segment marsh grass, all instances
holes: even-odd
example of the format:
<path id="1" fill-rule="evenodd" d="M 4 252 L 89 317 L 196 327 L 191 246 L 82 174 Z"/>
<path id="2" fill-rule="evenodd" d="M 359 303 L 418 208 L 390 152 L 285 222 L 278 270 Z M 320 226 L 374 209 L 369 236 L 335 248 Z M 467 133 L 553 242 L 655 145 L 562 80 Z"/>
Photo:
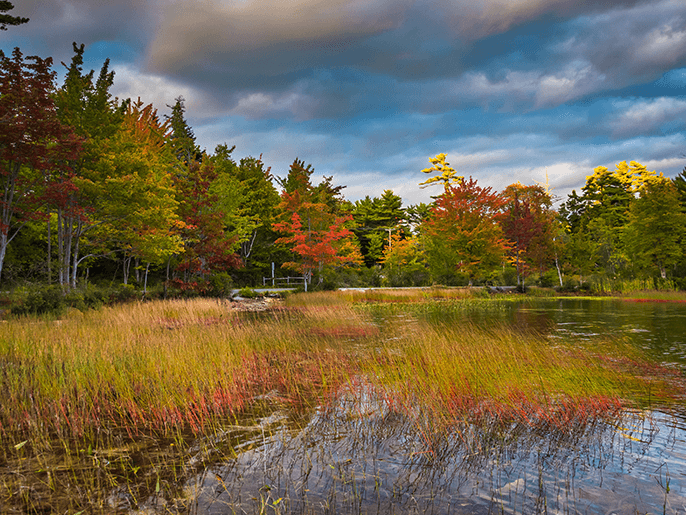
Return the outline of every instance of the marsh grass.
<path id="1" fill-rule="evenodd" d="M 686 291 L 670 291 L 648 290 L 644 290 L 642 291 L 636 291 L 624 294 L 621 298 L 627 301 L 646 302 L 679 302 L 683 303 L 686 302 Z"/>
<path id="2" fill-rule="evenodd" d="M 66 505 L 74 510 L 87 506 L 123 503 L 136 506 L 140 497 L 153 498 L 163 489 L 179 499 L 183 493 L 175 492 L 176 474 L 186 475 L 209 461 L 234 457 L 242 438 L 226 438 L 228 427 L 233 435 L 262 404 L 287 410 L 294 426 L 305 426 L 315 410 L 338 411 L 341 392 L 348 392 L 350 417 L 365 417 L 366 406 L 381 403 L 389 417 L 395 412 L 410 422 L 431 453 L 437 435 L 470 427 L 505 428 L 513 425 L 560 433 L 617 414 L 623 409 L 665 405 L 683 400 L 684 384 L 679 372 L 651 363 L 624 342 L 611 341 L 580 347 L 500 324 L 438 323 L 444 314 L 491 313 L 504 309 L 507 300 L 474 299 L 450 289 L 453 298 L 434 304 L 421 291 L 405 294 L 410 302 L 404 305 L 350 292 L 291 295 L 285 302 L 262 314 L 238 313 L 225 301 L 198 299 L 126 304 L 85 313 L 69 312 L 62 318 L 17 317 L 0 325 L 0 493 L 6 498 L 21 499 L 27 512 L 37 496 L 50 499 L 50 492 L 68 489 L 68 484 L 80 484 L 79 502 Z M 117 491 L 118 502 L 97 491 Z M 31 487 L 22 486 L 28 477 L 36 479 Z"/>
<path id="3" fill-rule="evenodd" d="M 405 304 L 410 303 L 425 302 L 433 300 L 445 300 L 468 299 L 489 297 L 488 291 L 480 287 L 472 288 L 458 288 L 452 287 L 432 286 L 434 287 L 410 288 L 382 288 L 366 290 L 353 290 L 338 292 L 334 293 L 349 302 L 358 303 L 401 303 Z"/>
<path id="4" fill-rule="evenodd" d="M 428 304 L 413 309 L 429 313 L 423 320 L 404 324 L 400 318 L 384 326 L 370 322 L 369 308 L 353 309 L 349 296 L 338 294 L 292 295 L 286 304 L 262 316 L 244 316 L 231 310 L 225 302 L 204 299 L 127 304 L 54 320 L 49 318 L 16 318 L 3 323 L 0 344 L 0 365 L 4 403 L 0 407 L 0 429 L 4 439 L 13 434 L 73 436 L 90 439 L 100 431 L 119 427 L 131 435 L 142 429 L 171 433 L 181 428 L 196 432 L 246 408 L 254 397 L 274 391 L 287 404 L 320 404 L 350 378 L 362 374 L 401 397 L 430 402 L 437 399 L 458 409 L 462 401 L 471 413 L 474 405 L 531 403 L 558 407 L 567 402 L 583 403 L 580 399 L 610 398 L 615 405 L 640 405 L 644 399 L 667 399 L 668 388 L 661 385 L 669 373 L 652 365 L 641 365 L 641 357 L 621 342 L 606 343 L 602 349 L 554 345 L 542 336 L 498 325 L 488 328 L 467 324 L 435 324 Z M 447 310 L 498 310 L 503 302 L 462 299 L 440 307 L 443 315 Z M 405 311 L 380 304 L 384 313 Z"/>

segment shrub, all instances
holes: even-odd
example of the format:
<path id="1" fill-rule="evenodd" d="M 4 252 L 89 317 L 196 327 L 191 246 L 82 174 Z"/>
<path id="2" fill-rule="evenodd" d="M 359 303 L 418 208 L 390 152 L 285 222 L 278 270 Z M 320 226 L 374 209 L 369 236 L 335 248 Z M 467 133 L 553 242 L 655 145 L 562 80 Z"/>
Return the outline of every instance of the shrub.
<path id="1" fill-rule="evenodd" d="M 245 288 L 241 288 L 238 292 L 239 297 L 249 298 L 255 298 L 261 295 L 255 291 L 255 290 L 249 287 L 243 287 Z"/>
<path id="2" fill-rule="evenodd" d="M 225 272 L 220 272 L 211 275 L 208 280 L 208 287 L 206 293 L 207 295 L 221 297 L 230 295 L 233 288 L 233 281 L 230 275 Z"/>
<path id="3" fill-rule="evenodd" d="M 60 286 L 52 286 L 46 287 L 30 286 L 28 287 L 18 288 L 15 292 L 15 304 L 11 307 L 10 312 L 15 315 L 36 314 L 43 314 L 48 313 L 61 314 L 67 306 L 65 300 L 65 296 Z"/>

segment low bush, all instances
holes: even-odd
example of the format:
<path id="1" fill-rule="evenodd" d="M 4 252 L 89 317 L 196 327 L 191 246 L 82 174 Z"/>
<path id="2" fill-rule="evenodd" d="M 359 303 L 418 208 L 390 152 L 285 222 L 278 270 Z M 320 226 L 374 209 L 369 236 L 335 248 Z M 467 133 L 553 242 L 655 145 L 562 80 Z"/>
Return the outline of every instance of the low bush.
<path id="1" fill-rule="evenodd" d="M 258 293 L 253 289 L 249 287 L 243 287 L 245 288 L 241 288 L 238 292 L 238 296 L 246 298 L 255 298 L 261 295 Z"/>

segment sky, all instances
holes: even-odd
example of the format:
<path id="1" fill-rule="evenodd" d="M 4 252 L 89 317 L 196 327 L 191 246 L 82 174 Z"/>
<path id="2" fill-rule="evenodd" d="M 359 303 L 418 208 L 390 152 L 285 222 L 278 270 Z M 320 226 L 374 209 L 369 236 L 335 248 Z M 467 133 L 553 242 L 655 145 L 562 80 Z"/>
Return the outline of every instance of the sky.
<path id="1" fill-rule="evenodd" d="M 313 182 L 332 175 L 348 200 L 379 196 L 388 188 L 403 198 L 404 206 L 428 201 L 441 187 L 420 188 L 429 158 L 444 152 L 456 171 L 498 191 L 513 183 L 548 183 L 562 201 L 573 188 L 578 190 L 595 168 L 633 160 L 673 178 L 686 167 L 686 0 L 109 0 L 15 0 L 11 15 L 29 17 L 31 22 L 0 32 L 0 49 L 8 53 L 17 45 L 25 55 L 53 56 L 59 76 L 73 55 L 72 42 L 86 44 L 86 67 L 98 71 L 108 57 L 115 74 L 114 95 L 152 102 L 161 114 L 168 114 L 177 97 L 185 98 L 186 115 L 200 146 L 211 152 L 219 144 L 237 145 L 233 157 L 260 156 L 275 175 L 283 177 L 296 157 L 314 167 Z"/>

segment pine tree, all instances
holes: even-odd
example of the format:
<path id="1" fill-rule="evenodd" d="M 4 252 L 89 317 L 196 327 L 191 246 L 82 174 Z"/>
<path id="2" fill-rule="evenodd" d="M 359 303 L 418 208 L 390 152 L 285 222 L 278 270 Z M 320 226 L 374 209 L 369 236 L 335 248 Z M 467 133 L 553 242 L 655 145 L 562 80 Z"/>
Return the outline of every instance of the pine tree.
<path id="1" fill-rule="evenodd" d="M 17 26 L 28 22 L 30 20 L 28 18 L 12 16 L 6 13 L 14 8 L 13 4 L 7 0 L 0 0 L 0 30 L 7 30 L 7 25 Z"/>

